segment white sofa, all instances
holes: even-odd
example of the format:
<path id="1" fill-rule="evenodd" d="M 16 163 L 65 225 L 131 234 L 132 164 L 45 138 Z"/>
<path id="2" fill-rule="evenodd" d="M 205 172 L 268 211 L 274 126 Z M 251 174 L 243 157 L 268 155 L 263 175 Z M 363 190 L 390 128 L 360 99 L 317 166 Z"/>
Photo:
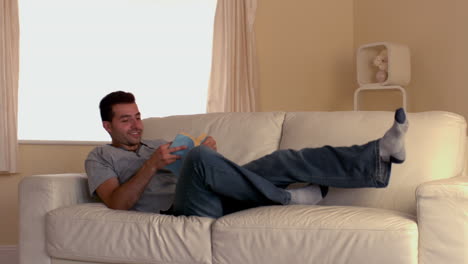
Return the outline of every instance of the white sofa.
<path id="1" fill-rule="evenodd" d="M 260 264 L 265 263 L 399 263 L 468 263 L 467 225 L 468 221 L 468 177 L 463 175 L 466 133 L 466 122 L 462 116 L 445 112 L 408 113 L 410 125 L 406 140 L 407 160 L 403 165 L 393 165 L 389 187 L 381 189 L 331 189 L 327 197 L 318 206 L 273 206 L 250 209 L 216 219 L 197 217 L 177 217 L 148 213 L 112 210 L 92 199 L 88 193 L 86 175 L 80 174 L 26 176 L 20 184 L 20 237 L 19 248 L 21 264 L 140 263 Z M 196 135 L 206 132 L 217 139 L 219 152 L 240 164 L 269 153 L 277 149 L 360 144 L 381 137 L 393 122 L 393 113 L 389 112 L 306 112 L 222 113 L 145 119 L 145 138 L 163 138 L 170 140 L 179 132 L 184 131 Z"/>

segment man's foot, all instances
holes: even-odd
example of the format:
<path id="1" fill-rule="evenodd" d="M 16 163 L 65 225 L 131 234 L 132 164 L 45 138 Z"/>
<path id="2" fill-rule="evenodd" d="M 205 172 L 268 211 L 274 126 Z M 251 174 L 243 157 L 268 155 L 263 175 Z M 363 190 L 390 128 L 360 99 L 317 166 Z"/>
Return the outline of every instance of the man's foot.
<path id="1" fill-rule="evenodd" d="M 380 156 L 383 161 L 397 163 L 403 163 L 406 156 L 404 142 L 405 133 L 407 132 L 408 128 L 408 123 L 405 112 L 403 108 L 400 108 L 395 111 L 395 120 L 393 125 L 385 134 L 379 141 L 379 148 Z"/>
<path id="2" fill-rule="evenodd" d="M 291 195 L 290 205 L 295 205 L 299 204 L 304 205 L 313 205 L 317 204 L 320 200 L 322 200 L 324 196 L 322 194 L 323 192 L 320 186 L 316 185 L 311 185 L 305 187 L 287 190 Z"/>

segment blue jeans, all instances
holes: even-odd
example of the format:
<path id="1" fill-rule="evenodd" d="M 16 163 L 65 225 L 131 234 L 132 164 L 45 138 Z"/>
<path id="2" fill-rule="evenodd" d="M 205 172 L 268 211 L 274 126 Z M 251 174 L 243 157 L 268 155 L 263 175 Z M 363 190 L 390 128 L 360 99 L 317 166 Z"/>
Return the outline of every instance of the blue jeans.
<path id="1" fill-rule="evenodd" d="M 177 215 L 192 215 L 212 217 L 216 218 L 240 210 L 260 206 L 269 205 L 288 204 L 291 198 L 289 193 L 284 189 L 291 183 L 309 183 L 332 187 L 347 188 L 375 187 L 379 188 L 388 186 L 391 168 L 391 163 L 380 161 L 378 140 L 359 146 L 337 147 L 305 148 L 301 150 L 279 150 L 241 166 L 227 159 L 220 154 L 205 146 L 195 147 L 186 155 L 177 185 L 172 214 Z"/>

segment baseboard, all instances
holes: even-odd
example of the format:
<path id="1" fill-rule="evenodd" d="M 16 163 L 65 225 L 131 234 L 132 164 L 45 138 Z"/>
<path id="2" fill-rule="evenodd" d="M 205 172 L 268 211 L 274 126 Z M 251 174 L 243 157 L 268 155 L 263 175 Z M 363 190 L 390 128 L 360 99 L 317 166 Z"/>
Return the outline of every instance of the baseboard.
<path id="1" fill-rule="evenodd" d="M 0 245 L 0 263 L 3 264 L 17 264 L 19 263 L 18 258 L 18 253 L 17 246 L 15 245 Z"/>

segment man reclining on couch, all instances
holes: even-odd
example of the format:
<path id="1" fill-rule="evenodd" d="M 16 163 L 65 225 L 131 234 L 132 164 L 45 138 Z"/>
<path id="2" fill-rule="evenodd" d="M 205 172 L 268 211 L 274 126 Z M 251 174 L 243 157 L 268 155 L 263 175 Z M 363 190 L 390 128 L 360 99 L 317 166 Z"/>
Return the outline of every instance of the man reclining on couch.
<path id="1" fill-rule="evenodd" d="M 241 166 L 227 159 L 218 153 L 215 139 L 209 136 L 201 145 L 190 150 L 185 157 L 180 175 L 176 176 L 164 168 L 182 157 L 173 153 L 185 149 L 187 146 L 171 147 L 171 143 L 164 140 L 142 140 L 143 126 L 134 96 L 130 93 L 119 91 L 106 95 L 100 102 L 100 111 L 104 129 L 111 135 L 112 144 L 97 147 L 89 153 L 85 163 L 91 195 L 97 195 L 111 209 L 132 210 L 179 215 L 192 215 L 218 218 L 229 213 L 248 208 L 267 205 L 316 204 L 326 195 L 328 187 L 352 188 L 371 187 L 382 188 L 388 185 L 392 163 L 402 163 L 405 159 L 404 137 L 408 127 L 404 109 L 396 110 L 394 124 L 381 138 L 360 146 L 338 147 L 305 148 L 300 150 L 279 150 Z M 284 189 L 290 184 L 298 182 L 313 184 L 306 187 L 294 189 Z"/>

